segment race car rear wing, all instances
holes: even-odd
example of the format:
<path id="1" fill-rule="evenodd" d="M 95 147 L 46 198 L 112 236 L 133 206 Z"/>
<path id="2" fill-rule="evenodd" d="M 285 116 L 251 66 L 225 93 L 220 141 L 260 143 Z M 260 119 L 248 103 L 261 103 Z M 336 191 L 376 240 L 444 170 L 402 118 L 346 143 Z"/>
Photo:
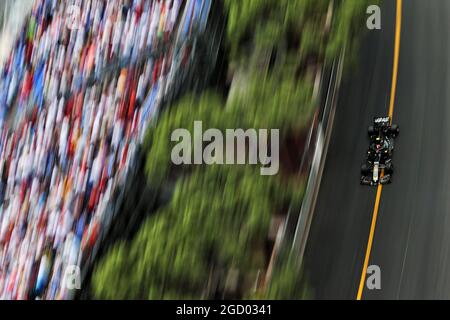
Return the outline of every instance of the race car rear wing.
<path id="1" fill-rule="evenodd" d="M 381 125 L 391 124 L 390 123 L 390 117 L 376 117 L 378 118 L 374 118 L 374 124 Z"/>

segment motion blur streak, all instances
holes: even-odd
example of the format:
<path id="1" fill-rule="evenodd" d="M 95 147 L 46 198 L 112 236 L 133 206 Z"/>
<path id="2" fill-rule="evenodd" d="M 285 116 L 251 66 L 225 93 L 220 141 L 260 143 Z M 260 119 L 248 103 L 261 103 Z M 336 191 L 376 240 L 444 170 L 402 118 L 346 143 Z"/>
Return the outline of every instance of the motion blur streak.
<path id="1" fill-rule="evenodd" d="M 27 15 L 31 10 L 34 0 L 2 0 L 0 3 L 0 11 L 3 13 L 0 16 L 0 25 L 1 29 L 0 34 L 0 63 L 3 63 L 8 56 L 11 50 L 12 45 L 15 38 L 20 30 L 20 27 L 23 23 Z"/>
<path id="2" fill-rule="evenodd" d="M 66 28 L 66 8 L 69 3 L 46 0 L 36 0 L 24 26 L 1 70 L 0 93 L 0 173 L 0 299 L 74 299 L 75 287 L 65 286 L 66 270 L 88 266 L 93 259 L 115 213 L 110 206 L 128 174 L 134 166 L 140 145 L 151 120 L 176 86 L 176 79 L 189 67 L 192 51 L 185 45 L 193 34 L 203 30 L 210 4 L 209 0 L 187 0 L 187 12 L 179 1 L 107 1 L 83 2 L 80 8 L 82 22 L 74 29 Z"/>

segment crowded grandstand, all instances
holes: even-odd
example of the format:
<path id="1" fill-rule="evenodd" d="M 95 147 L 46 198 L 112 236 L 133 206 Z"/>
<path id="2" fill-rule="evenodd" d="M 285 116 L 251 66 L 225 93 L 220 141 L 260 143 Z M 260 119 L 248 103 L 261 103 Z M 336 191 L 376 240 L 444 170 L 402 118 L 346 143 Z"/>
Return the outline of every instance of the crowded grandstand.
<path id="1" fill-rule="evenodd" d="M 73 266 L 83 267 L 111 223 L 111 213 L 108 209 L 114 193 L 124 182 L 135 160 L 138 147 L 143 142 L 146 131 L 156 117 L 164 99 L 173 92 L 178 77 L 189 65 L 192 48 L 188 44 L 193 34 L 205 27 L 211 5 L 210 0 L 80 0 L 72 1 L 36 0 L 1 71 L 0 92 L 0 299 L 73 299 L 75 292 L 65 285 L 64 279 L 67 268 Z"/>

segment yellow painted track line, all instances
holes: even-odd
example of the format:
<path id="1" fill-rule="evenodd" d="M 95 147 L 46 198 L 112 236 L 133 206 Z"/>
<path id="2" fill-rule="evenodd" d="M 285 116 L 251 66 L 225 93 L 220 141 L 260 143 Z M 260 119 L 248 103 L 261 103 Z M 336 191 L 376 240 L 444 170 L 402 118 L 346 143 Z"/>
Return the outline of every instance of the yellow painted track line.
<path id="1" fill-rule="evenodd" d="M 357 300 L 361 300 L 364 288 L 369 261 L 373 242 L 378 214 L 382 191 L 382 185 L 379 185 L 377 191 L 375 203 L 371 225 L 369 236 L 364 263 L 363 270 L 361 276 L 357 297 Z"/>
<path id="2" fill-rule="evenodd" d="M 393 72 L 392 79 L 391 93 L 390 100 L 389 115 L 392 123 L 392 118 L 394 113 L 394 109 L 396 94 L 397 83 L 398 73 L 399 58 L 400 50 L 401 30 L 402 22 L 402 0 L 397 0 L 396 17 L 395 43 L 394 54 Z"/>
<path id="3" fill-rule="evenodd" d="M 395 45 L 394 52 L 394 57 L 392 81 L 390 101 L 389 112 L 389 116 L 392 122 L 394 111 L 397 84 L 399 59 L 400 49 L 401 29 L 402 17 L 402 0 L 397 0 L 396 15 Z M 373 213 L 369 236 L 365 257 L 364 263 L 357 295 L 357 300 L 361 300 L 363 293 L 366 280 L 366 276 L 372 248 L 375 231 L 377 220 L 382 191 L 383 187 L 379 184 L 377 191 Z"/>

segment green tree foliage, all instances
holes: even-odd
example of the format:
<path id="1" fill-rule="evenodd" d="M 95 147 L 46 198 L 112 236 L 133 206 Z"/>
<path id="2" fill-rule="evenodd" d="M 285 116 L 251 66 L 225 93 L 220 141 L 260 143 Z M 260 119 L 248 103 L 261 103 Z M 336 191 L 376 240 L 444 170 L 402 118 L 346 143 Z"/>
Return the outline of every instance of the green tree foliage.
<path id="1" fill-rule="evenodd" d="M 171 136 L 175 129 L 184 128 L 193 133 L 194 121 L 202 121 L 206 127 L 216 127 L 220 122 L 219 115 L 223 113 L 223 103 L 217 94 L 207 92 L 199 97 L 194 95 L 187 95 L 179 102 L 174 106 L 163 113 L 157 124 L 154 128 L 150 128 L 145 141 L 149 155 L 146 161 L 146 172 L 152 184 L 160 185 L 167 176 L 170 168 L 171 160 L 171 150 L 175 143 L 172 143 Z"/>
<path id="2" fill-rule="evenodd" d="M 241 93 L 230 96 L 227 105 L 227 112 L 240 127 L 249 128 L 277 128 L 284 137 L 292 131 L 298 131 L 305 128 L 314 111 L 315 101 L 312 101 L 312 85 L 306 81 L 296 81 L 291 74 L 283 77 L 278 77 L 271 74 L 262 79 L 255 73 L 250 75 L 245 85 L 245 90 Z"/>
<path id="3" fill-rule="evenodd" d="M 334 20 L 333 20 L 331 32 L 327 46 L 327 50 L 326 54 L 327 58 L 332 58 L 337 56 L 344 46 L 350 47 L 350 53 L 355 52 L 355 47 L 358 43 L 358 37 L 355 37 L 362 32 L 360 31 L 365 29 L 365 23 L 364 19 L 367 7 L 370 5 L 379 4 L 379 0 L 370 1 L 366 0 L 342 0 L 340 6 L 337 7 Z"/>
<path id="4" fill-rule="evenodd" d="M 202 298 L 206 287 L 211 266 L 219 266 L 226 270 L 236 266 L 245 269 L 255 267 L 248 258 L 256 246 L 261 244 L 268 231 L 271 214 L 286 201 L 288 197 L 278 197 L 280 187 L 277 180 L 260 176 L 252 168 L 235 166 L 212 166 L 197 171 L 187 178 L 179 181 L 171 204 L 145 223 L 140 232 L 130 244 L 123 243 L 116 245 L 107 258 L 98 265 L 93 281 L 95 297 L 110 299 L 164 299 L 172 297 Z"/>
<path id="5" fill-rule="evenodd" d="M 246 81 L 245 89 L 242 93 L 231 96 L 225 104 L 215 93 L 208 92 L 198 97 L 191 95 L 185 97 L 175 106 L 163 114 L 156 127 L 151 129 L 147 137 L 147 143 L 150 155 L 146 162 L 146 171 L 152 184 L 161 184 L 167 176 L 170 169 L 170 157 L 172 148 L 176 143 L 171 141 L 171 135 L 175 129 L 184 128 L 193 133 L 194 121 L 202 121 L 204 128 L 216 128 L 224 130 L 228 128 L 241 128 L 245 129 L 252 128 L 273 128 L 280 129 L 281 139 L 285 137 L 292 131 L 298 132 L 306 126 L 314 111 L 315 104 L 311 97 L 312 87 L 306 82 L 298 82 L 289 77 L 279 80 L 279 78 L 271 75 L 267 76 L 265 80 L 261 81 L 256 74 L 252 74 L 250 80 Z"/>
<path id="6" fill-rule="evenodd" d="M 252 48 L 277 47 L 288 41 L 292 44 L 298 43 L 295 54 L 297 58 L 304 59 L 307 55 L 314 54 L 330 59 L 336 57 L 345 46 L 353 47 L 357 42 L 357 36 L 365 27 L 364 19 L 366 9 L 369 4 L 378 4 L 379 0 L 372 1 L 364 0 L 224 0 L 228 13 L 227 37 L 231 48 L 231 59 L 239 60 L 243 59 L 243 55 L 248 55 L 248 51 L 242 49 L 243 44 Z"/>
<path id="7" fill-rule="evenodd" d="M 260 48 L 267 46 L 279 45 L 286 40 L 286 35 L 288 31 L 299 32 L 306 22 L 315 25 L 314 32 L 308 39 L 315 41 L 315 45 L 319 44 L 321 40 L 317 33 L 321 29 L 319 26 L 322 21 L 328 5 L 329 0 L 225 0 L 225 5 L 228 12 L 228 19 L 227 34 L 232 50 L 232 56 L 236 57 L 243 40 L 251 36 L 255 40 L 253 45 Z"/>
<path id="8" fill-rule="evenodd" d="M 309 291 L 302 273 L 293 259 L 284 259 L 282 264 L 276 267 L 273 274 L 272 279 L 267 290 L 260 295 L 255 297 L 258 298 L 271 300 L 273 299 L 288 300 L 311 299 L 311 294 Z"/>
<path id="9" fill-rule="evenodd" d="M 318 104 L 313 99 L 314 71 L 310 72 L 312 59 L 312 70 L 326 59 L 336 57 L 344 46 L 354 44 L 354 35 L 363 24 L 362 19 L 368 0 L 223 0 L 228 17 L 227 32 L 227 43 L 230 49 L 230 59 L 235 73 L 232 88 L 226 100 L 211 91 L 199 95 L 187 95 L 163 113 L 155 126 L 149 129 L 145 145 L 148 151 L 145 170 L 151 184 L 162 185 L 175 169 L 180 173 L 172 201 L 144 223 L 133 241 L 118 243 L 96 266 L 92 281 L 93 293 L 97 298 L 116 299 L 188 299 L 208 297 L 207 289 L 212 274 L 218 270 L 238 269 L 248 275 L 254 275 L 268 263 L 254 252 L 262 252 L 272 215 L 283 211 L 291 203 L 299 204 L 303 198 L 304 183 L 296 177 L 267 177 L 259 175 L 259 166 L 191 166 L 186 168 L 174 168 L 170 161 L 171 151 L 175 143 L 170 141 L 174 129 L 184 128 L 193 133 L 194 121 L 202 121 L 205 128 L 280 129 L 282 139 L 306 129 Z M 291 260 L 278 263 L 266 292 L 258 292 L 257 297 L 297 299 L 308 297 L 300 284 L 304 282 L 297 267 Z"/>

